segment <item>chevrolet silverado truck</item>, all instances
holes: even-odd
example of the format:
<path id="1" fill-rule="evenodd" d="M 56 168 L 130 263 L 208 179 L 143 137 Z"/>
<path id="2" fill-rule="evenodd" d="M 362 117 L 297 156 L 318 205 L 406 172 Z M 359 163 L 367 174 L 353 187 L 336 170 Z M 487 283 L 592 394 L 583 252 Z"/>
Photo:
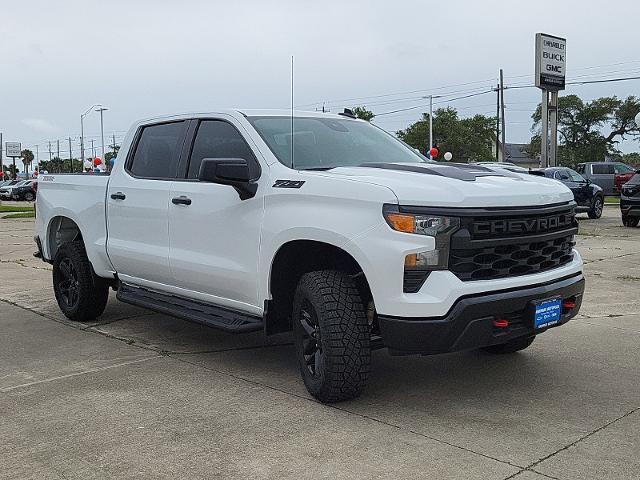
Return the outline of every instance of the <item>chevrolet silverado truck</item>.
<path id="1" fill-rule="evenodd" d="M 306 389 L 321 402 L 334 402 L 358 396 L 368 380 L 372 349 L 387 348 L 392 355 L 433 354 L 475 349 L 497 354 L 513 353 L 531 345 L 537 335 L 568 322 L 580 309 L 584 286 L 581 257 L 573 247 L 577 228 L 573 193 L 558 181 L 479 165 L 432 162 L 383 130 L 346 112 L 341 113 L 232 110 L 215 113 L 172 116 L 139 121 L 127 133 L 111 175 L 42 175 L 39 184 L 35 238 L 40 257 L 53 265 L 53 289 L 60 308 L 69 319 L 86 322 L 103 314 L 111 287 L 122 301 L 233 332 L 263 331 L 266 335 L 292 331 L 297 361 Z"/>

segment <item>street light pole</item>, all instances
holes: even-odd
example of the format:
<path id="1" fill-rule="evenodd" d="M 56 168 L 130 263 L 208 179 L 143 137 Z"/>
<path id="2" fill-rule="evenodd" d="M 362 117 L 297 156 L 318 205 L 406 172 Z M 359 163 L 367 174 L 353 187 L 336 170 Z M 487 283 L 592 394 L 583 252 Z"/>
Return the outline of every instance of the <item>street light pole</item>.
<path id="1" fill-rule="evenodd" d="M 105 150 L 104 134 L 103 121 L 103 112 L 109 109 L 106 108 L 101 106 L 99 106 L 101 107 L 95 110 L 100 113 L 101 136 L 102 148 L 102 158 L 104 162 Z"/>
<path id="2" fill-rule="evenodd" d="M 81 124 L 81 135 L 80 139 L 81 155 L 82 168 L 84 168 L 85 153 L 84 150 L 84 134 L 83 123 L 84 117 L 96 107 L 101 107 L 101 104 L 94 104 L 82 114 L 81 114 L 80 118 Z"/>

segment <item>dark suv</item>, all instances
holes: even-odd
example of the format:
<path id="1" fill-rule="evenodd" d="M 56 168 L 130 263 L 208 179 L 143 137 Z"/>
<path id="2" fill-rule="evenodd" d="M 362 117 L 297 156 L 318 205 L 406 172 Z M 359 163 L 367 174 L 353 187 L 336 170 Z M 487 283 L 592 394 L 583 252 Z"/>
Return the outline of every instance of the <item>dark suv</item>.
<path id="1" fill-rule="evenodd" d="M 551 168 L 531 170 L 530 174 L 539 175 L 558 180 L 563 183 L 573 192 L 575 201 L 577 205 L 576 212 L 584 212 L 588 213 L 589 218 L 596 219 L 601 217 L 604 204 L 604 193 L 602 188 L 596 184 L 585 178 L 577 172 L 567 167 L 549 167 Z"/>
<path id="2" fill-rule="evenodd" d="M 628 227 L 636 227 L 640 222 L 640 170 L 638 170 L 636 174 L 626 183 L 622 187 L 621 191 L 620 206 L 623 224 Z"/>

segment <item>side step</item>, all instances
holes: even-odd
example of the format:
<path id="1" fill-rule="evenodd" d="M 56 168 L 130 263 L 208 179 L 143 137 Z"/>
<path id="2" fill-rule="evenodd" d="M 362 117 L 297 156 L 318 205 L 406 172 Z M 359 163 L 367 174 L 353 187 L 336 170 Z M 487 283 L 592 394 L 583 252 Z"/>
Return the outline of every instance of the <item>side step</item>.
<path id="1" fill-rule="evenodd" d="M 118 300 L 131 304 L 199 323 L 233 333 L 240 333 L 263 330 L 263 318 L 259 317 L 191 299 L 166 293 L 162 293 L 131 285 L 120 283 L 117 293 Z"/>

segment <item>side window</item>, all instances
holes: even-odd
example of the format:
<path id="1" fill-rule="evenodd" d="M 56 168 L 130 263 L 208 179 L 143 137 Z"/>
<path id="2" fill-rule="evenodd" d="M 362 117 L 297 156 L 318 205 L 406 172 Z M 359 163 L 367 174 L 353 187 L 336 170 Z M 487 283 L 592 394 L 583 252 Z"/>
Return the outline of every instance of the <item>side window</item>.
<path id="1" fill-rule="evenodd" d="M 585 173 L 585 164 L 579 164 L 576 169 L 578 173 L 583 174 Z"/>
<path id="2" fill-rule="evenodd" d="M 614 166 L 611 164 L 596 164 L 592 165 L 592 170 L 593 174 L 613 174 L 614 172 Z"/>
<path id="3" fill-rule="evenodd" d="M 569 181 L 570 179 L 568 172 L 565 170 L 559 170 L 558 172 L 560 180 L 565 181 Z"/>
<path id="4" fill-rule="evenodd" d="M 624 174 L 634 172 L 631 168 L 624 164 L 615 164 L 614 166 L 616 175 L 617 174 Z"/>
<path id="5" fill-rule="evenodd" d="M 199 174 L 200 164 L 204 158 L 238 158 L 245 159 L 251 164 L 256 162 L 255 156 L 242 136 L 234 126 L 227 122 L 220 120 L 205 120 L 200 123 L 198 128 L 190 158 L 187 178 L 192 179 L 197 179 Z"/>
<path id="6" fill-rule="evenodd" d="M 182 121 L 148 126 L 144 127 L 138 141 L 134 155 L 128 169 L 132 175 L 143 178 L 176 179 L 178 159 L 186 128 L 186 122 Z"/>

